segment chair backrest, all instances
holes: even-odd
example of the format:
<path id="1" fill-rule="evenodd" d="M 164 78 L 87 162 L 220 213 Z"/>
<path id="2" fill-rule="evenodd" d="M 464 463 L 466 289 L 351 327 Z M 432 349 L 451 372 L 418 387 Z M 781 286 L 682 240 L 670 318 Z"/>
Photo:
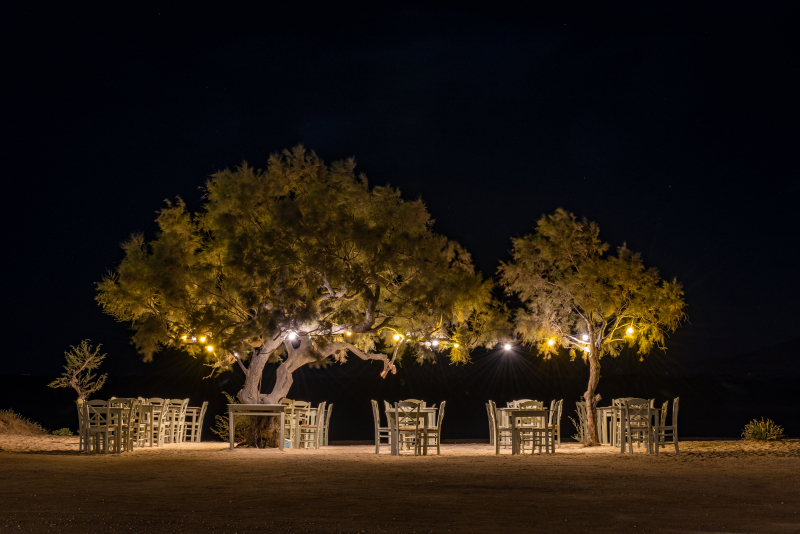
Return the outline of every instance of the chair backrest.
<path id="1" fill-rule="evenodd" d="M 669 403 L 668 399 L 667 402 L 666 400 L 662 405 L 662 407 L 660 415 L 660 421 L 659 423 L 662 427 L 666 425 L 666 420 Z"/>
<path id="2" fill-rule="evenodd" d="M 543 408 L 543 403 L 539 401 L 531 400 L 525 400 L 523 401 L 517 401 L 517 408 L 522 409 L 536 409 Z M 519 419 L 522 425 L 538 427 L 544 422 L 542 417 L 521 417 Z"/>
<path id="3" fill-rule="evenodd" d="M 637 398 L 624 399 L 624 417 L 629 422 L 634 422 L 638 425 L 650 426 L 650 410 L 653 400 Z"/>
<path id="4" fill-rule="evenodd" d="M 437 426 L 439 430 L 439 440 L 441 437 L 441 428 L 444 414 L 446 401 L 442 401 L 440 406 L 438 410 L 437 425 Z"/>
<path id="5" fill-rule="evenodd" d="M 84 418 L 88 426 L 101 427 L 101 426 L 108 427 L 111 423 L 111 419 L 109 409 L 110 407 L 107 401 L 101 400 L 92 400 L 84 402 Z"/>
<path id="6" fill-rule="evenodd" d="M 401 402 L 415 403 L 418 404 L 423 408 L 427 407 L 425 401 L 414 399 L 407 399 Z"/>
<path id="7" fill-rule="evenodd" d="M 371 400 L 371 402 L 373 413 L 375 429 L 376 433 L 377 432 L 380 426 L 380 415 L 377 401 L 373 400 Z"/>
<path id="8" fill-rule="evenodd" d="M 556 426 L 560 424 L 561 412 L 563 400 L 552 400 L 551 404 L 549 416 L 549 425 Z"/>
<path id="9" fill-rule="evenodd" d="M 294 403 L 294 401 L 290 399 L 286 398 L 282 398 L 279 403 L 281 404 L 290 405 Z"/>
<path id="10" fill-rule="evenodd" d="M 514 407 L 519 407 L 520 403 L 536 402 L 540 402 L 539 401 L 535 401 L 531 399 L 519 399 L 511 402 L 514 402 L 516 406 Z"/>
<path id="11" fill-rule="evenodd" d="M 418 429 L 420 425 L 420 418 L 426 416 L 420 412 L 421 403 L 415 402 L 402 401 L 397 403 L 394 410 L 395 412 L 395 424 L 408 426 L 412 425 Z"/>
<path id="12" fill-rule="evenodd" d="M 330 419 L 333 405 L 332 402 L 329 406 L 328 404 L 327 412 L 325 416 L 325 428 L 326 433 L 328 432 Z"/>
<path id="13" fill-rule="evenodd" d="M 679 407 L 679 397 L 676 397 L 673 402 L 672 422 L 671 425 L 675 428 L 677 427 L 677 423 Z"/>
<path id="14" fill-rule="evenodd" d="M 497 433 L 499 425 L 498 422 L 498 415 L 496 405 L 493 400 L 488 400 L 488 410 L 490 419 L 490 423 L 493 429 L 494 435 L 497 440 Z"/>
<path id="15" fill-rule="evenodd" d="M 386 414 L 390 413 L 392 409 L 392 408 L 391 404 L 387 401 L 384 400 L 384 406 Z M 388 418 L 388 415 L 387 416 Z"/>
<path id="16" fill-rule="evenodd" d="M 301 408 L 307 408 L 311 406 L 310 402 L 306 401 L 293 401 L 293 405 L 296 407 Z"/>
<path id="17" fill-rule="evenodd" d="M 157 398 L 150 398 L 146 399 L 146 404 L 159 405 L 169 404 L 169 399 Z"/>

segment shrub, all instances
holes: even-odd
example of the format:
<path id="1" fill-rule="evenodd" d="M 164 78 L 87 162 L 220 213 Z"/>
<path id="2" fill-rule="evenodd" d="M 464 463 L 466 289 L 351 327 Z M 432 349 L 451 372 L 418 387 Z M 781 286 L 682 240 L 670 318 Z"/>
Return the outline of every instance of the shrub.
<path id="1" fill-rule="evenodd" d="M 0 434 L 33 435 L 42 435 L 48 433 L 40 425 L 25 418 L 9 409 L 10 410 L 0 410 Z"/>
<path id="2" fill-rule="evenodd" d="M 234 438 L 236 443 L 242 443 L 246 442 L 250 420 L 248 416 L 234 416 L 234 421 L 235 429 Z M 224 441 L 229 441 L 229 420 L 227 416 L 217 415 L 215 419 L 215 427 L 210 430 Z M 229 404 L 238 404 L 239 400 L 226 392 L 221 392 L 227 397 Z"/>
<path id="3" fill-rule="evenodd" d="M 52 431 L 52 434 L 58 436 L 71 436 L 73 435 L 72 431 L 68 428 L 65 428 L 67 427 Z"/>
<path id="4" fill-rule="evenodd" d="M 743 440 L 764 441 L 771 441 L 780 440 L 785 438 L 784 429 L 769 419 L 765 420 L 763 417 L 760 421 L 755 419 L 746 425 L 743 430 L 742 434 Z"/>

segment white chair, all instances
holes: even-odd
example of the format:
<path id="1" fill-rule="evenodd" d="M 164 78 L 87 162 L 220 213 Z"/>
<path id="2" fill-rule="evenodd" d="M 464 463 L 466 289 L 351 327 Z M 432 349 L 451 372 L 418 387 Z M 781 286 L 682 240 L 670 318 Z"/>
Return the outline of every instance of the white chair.
<path id="1" fill-rule="evenodd" d="M 184 441 L 195 442 L 199 442 L 201 438 L 203 420 L 207 409 L 208 403 L 206 400 L 200 407 L 189 407 L 187 406 L 185 414 L 185 429 L 183 435 Z"/>
<path id="2" fill-rule="evenodd" d="M 500 420 L 502 416 L 496 405 L 493 401 L 489 400 L 489 412 L 492 422 L 495 450 L 496 454 L 500 454 L 500 449 L 501 445 L 505 448 L 511 445 L 511 426 L 502 424 Z"/>
<path id="3" fill-rule="evenodd" d="M 671 423 L 669 426 L 666 423 L 669 401 L 664 402 L 660 416 L 660 425 L 658 429 L 658 435 L 656 441 L 658 446 L 664 448 L 666 444 L 667 433 L 669 433 L 674 445 L 676 454 L 679 454 L 677 421 L 679 404 L 679 398 L 675 398 L 673 402 L 673 409 Z"/>
<path id="4" fill-rule="evenodd" d="M 562 411 L 563 399 L 561 400 L 553 400 L 551 403 L 548 426 L 552 429 L 557 437 L 557 447 L 561 449 L 561 430 L 560 423 Z"/>
<path id="5" fill-rule="evenodd" d="M 299 425 L 300 440 L 299 445 L 300 448 L 312 446 L 316 449 L 319 449 L 322 439 L 322 434 L 324 426 L 324 418 L 326 402 L 321 402 L 318 406 L 315 419 L 309 418 L 309 422 L 305 424 Z"/>
<path id="6" fill-rule="evenodd" d="M 88 447 L 88 443 L 86 439 L 86 424 L 84 420 L 84 405 L 86 401 L 83 399 L 76 399 L 76 405 L 77 409 L 79 418 L 79 451 L 84 452 L 88 452 Z M 84 450 L 85 447 L 87 450 Z"/>
<path id="7" fill-rule="evenodd" d="M 114 441 L 117 437 L 116 426 L 113 421 L 109 405 L 107 401 L 99 400 L 93 400 L 84 402 L 84 419 L 86 423 L 86 430 L 87 452 L 91 450 L 92 442 L 94 442 L 94 451 L 97 452 L 101 449 L 100 445 L 102 436 L 102 451 L 107 454 L 109 451 L 110 442 Z"/>
<path id="8" fill-rule="evenodd" d="M 375 400 L 371 400 L 374 420 L 374 428 L 375 454 L 380 454 L 380 445 L 387 445 L 391 447 L 392 438 L 390 426 L 382 427 L 380 425 L 380 416 L 378 404 Z M 389 440 L 385 444 L 381 442 L 382 438 Z M 389 417 L 389 411 L 386 412 L 387 420 Z"/>
<path id="9" fill-rule="evenodd" d="M 323 445 L 328 447 L 329 441 L 329 427 L 332 410 L 333 405 L 332 403 L 328 405 L 325 417 L 325 421 L 323 431 Z"/>
<path id="10" fill-rule="evenodd" d="M 429 440 L 431 440 L 435 443 L 428 443 L 428 445 L 436 444 L 437 455 L 440 455 L 441 433 L 442 424 L 444 413 L 446 401 L 442 401 L 438 411 L 436 422 L 436 426 L 431 427 L 429 426 L 427 430 Z"/>
<path id="11" fill-rule="evenodd" d="M 152 429 L 153 435 L 151 439 L 155 444 L 156 448 L 164 445 L 170 421 L 170 399 L 156 398 L 146 398 L 147 404 L 153 406 L 153 418 Z"/>
<path id="12" fill-rule="evenodd" d="M 493 418 L 490 411 L 490 404 L 487 402 L 485 405 L 490 433 L 489 441 L 490 445 L 494 445 L 495 442 Z"/>
<path id="13" fill-rule="evenodd" d="M 424 425 L 427 415 L 420 411 L 422 402 L 411 402 L 403 401 L 397 403 L 393 410 L 394 417 L 389 421 L 393 436 L 392 440 L 395 445 L 394 452 L 399 455 L 403 445 L 414 446 L 414 455 L 421 455 L 425 439 L 423 432 Z"/>
<path id="14" fill-rule="evenodd" d="M 524 455 L 525 443 L 530 442 L 532 454 L 538 446 L 538 449 L 541 454 L 544 447 L 544 453 L 554 452 L 553 428 L 548 425 L 549 413 L 548 416 L 520 417 L 517 426 L 520 451 Z M 518 401 L 517 409 L 543 409 L 543 404 L 541 401 L 529 400 L 524 401 Z"/>
<path id="15" fill-rule="evenodd" d="M 178 443 L 182 442 L 185 423 L 185 414 L 189 399 L 172 399 L 164 405 L 164 410 L 162 414 L 166 426 L 165 431 L 165 441 L 169 443 Z"/>
<path id="16" fill-rule="evenodd" d="M 648 452 L 653 452 L 654 433 L 651 418 L 651 413 L 652 400 L 632 398 L 624 400 L 623 411 L 624 440 L 621 445 L 621 452 L 624 451 L 625 444 L 627 443 L 630 453 L 633 453 L 633 442 L 644 442 L 647 448 Z"/>
<path id="17" fill-rule="evenodd" d="M 109 407 L 121 410 L 113 413 L 113 419 L 116 426 L 117 436 L 116 446 L 117 452 L 124 450 L 128 452 L 133 450 L 134 443 L 138 437 L 138 426 L 136 422 L 138 415 L 140 401 L 136 398 L 120 398 L 112 397 L 108 402 Z"/>

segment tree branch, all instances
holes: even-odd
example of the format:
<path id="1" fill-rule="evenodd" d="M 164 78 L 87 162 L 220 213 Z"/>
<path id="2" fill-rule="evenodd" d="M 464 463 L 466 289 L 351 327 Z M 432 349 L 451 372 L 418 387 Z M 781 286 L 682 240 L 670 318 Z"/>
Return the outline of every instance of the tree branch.
<path id="1" fill-rule="evenodd" d="M 343 350 L 350 352 L 363 360 L 371 360 L 382 361 L 384 366 L 381 376 L 384 379 L 390 371 L 395 375 L 396 369 L 394 362 L 397 352 L 397 347 L 391 360 L 386 354 L 378 353 L 366 353 L 349 343 L 341 342 L 333 342 L 317 352 L 324 358 L 328 357 Z"/>

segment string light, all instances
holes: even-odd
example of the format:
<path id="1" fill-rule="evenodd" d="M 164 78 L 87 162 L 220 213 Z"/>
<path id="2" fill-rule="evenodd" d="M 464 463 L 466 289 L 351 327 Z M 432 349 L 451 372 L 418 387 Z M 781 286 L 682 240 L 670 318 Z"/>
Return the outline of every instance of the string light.
<path id="1" fill-rule="evenodd" d="M 188 340 L 187 339 L 187 336 L 185 335 L 180 338 L 184 341 Z"/>
<path id="2" fill-rule="evenodd" d="M 351 336 L 352 334 L 352 332 L 351 331 L 347 331 L 346 334 L 347 336 Z"/>
<path id="3" fill-rule="evenodd" d="M 555 342 L 553 339 L 549 339 L 548 341 L 548 345 L 551 346 L 552 346 L 556 343 Z"/>
<path id="4" fill-rule="evenodd" d="M 205 336 L 201 336 L 200 338 L 200 342 L 203 343 L 206 341 L 206 337 Z"/>
<path id="5" fill-rule="evenodd" d="M 210 352 L 214 350 L 213 347 L 214 346 L 209 345 L 205 347 L 207 348 L 206 349 Z"/>
<path id="6" fill-rule="evenodd" d="M 586 334 L 582 335 L 583 342 L 584 341 L 588 341 L 589 339 L 589 338 L 588 334 Z"/>
<path id="7" fill-rule="evenodd" d="M 511 350 L 511 345 L 509 344 L 505 344 L 504 347 L 505 350 L 507 351 Z"/>
<path id="8" fill-rule="evenodd" d="M 633 327 L 629 327 L 626 331 L 627 335 L 631 335 L 635 332 L 634 331 Z"/>
<path id="9" fill-rule="evenodd" d="M 400 341 L 404 338 L 403 337 L 401 334 L 397 333 L 395 335 L 394 333 L 393 339 L 396 341 Z"/>
<path id="10" fill-rule="evenodd" d="M 458 343 L 454 343 L 453 346 L 454 348 L 458 348 L 459 346 L 459 344 Z"/>
<path id="11" fill-rule="evenodd" d="M 297 335 L 295 332 L 290 332 L 288 335 L 288 339 L 292 340 L 296 339 Z"/>
<path id="12" fill-rule="evenodd" d="M 192 336 L 192 338 L 191 338 L 193 342 L 197 340 L 196 336 Z"/>
<path id="13" fill-rule="evenodd" d="M 439 341 L 438 340 L 434 340 L 431 342 L 432 346 L 437 347 L 439 345 Z"/>

